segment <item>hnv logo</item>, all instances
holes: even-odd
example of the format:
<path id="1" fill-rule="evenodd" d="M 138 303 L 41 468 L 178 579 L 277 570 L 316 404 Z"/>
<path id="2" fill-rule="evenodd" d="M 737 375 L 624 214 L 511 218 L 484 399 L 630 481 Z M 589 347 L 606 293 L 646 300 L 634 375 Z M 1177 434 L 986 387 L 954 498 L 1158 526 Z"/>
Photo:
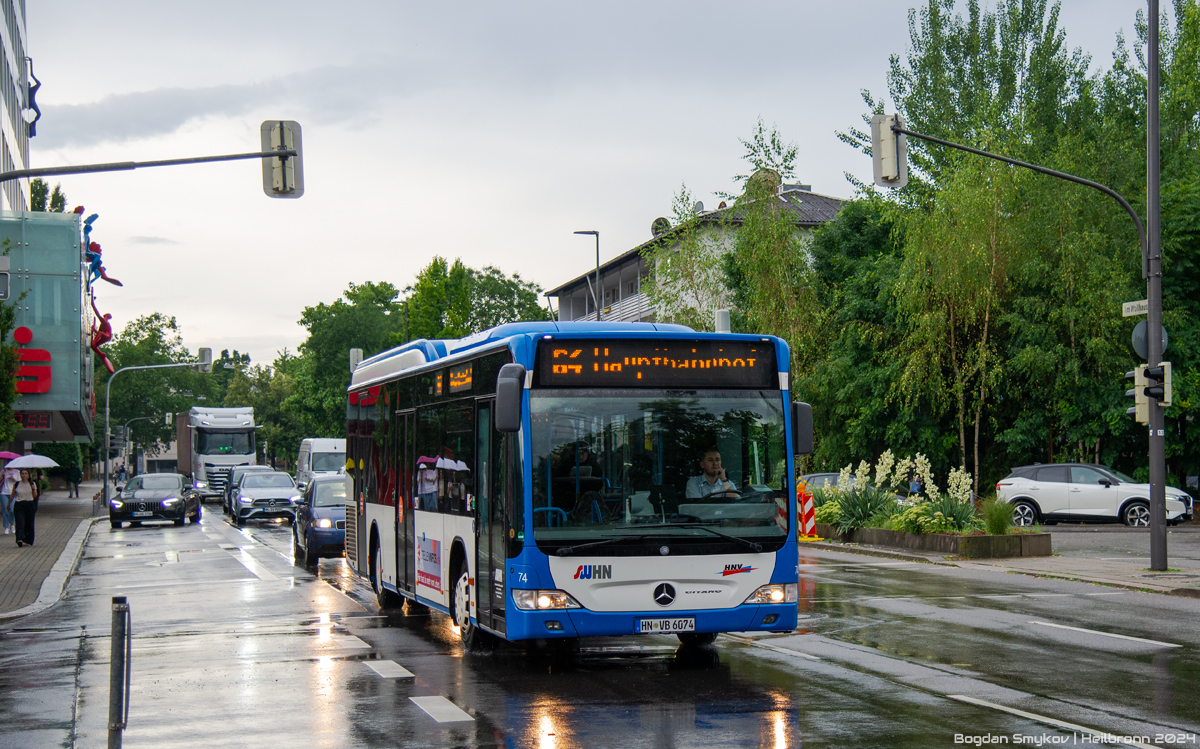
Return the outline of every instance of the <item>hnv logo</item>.
<path id="1" fill-rule="evenodd" d="M 611 565 L 580 565 L 574 575 L 574 579 L 612 579 L 612 574 Z"/>
<path id="2" fill-rule="evenodd" d="M 747 573 L 756 569 L 758 569 L 751 566 L 740 564 L 727 564 L 724 568 L 722 576 L 726 576 L 743 573 Z"/>

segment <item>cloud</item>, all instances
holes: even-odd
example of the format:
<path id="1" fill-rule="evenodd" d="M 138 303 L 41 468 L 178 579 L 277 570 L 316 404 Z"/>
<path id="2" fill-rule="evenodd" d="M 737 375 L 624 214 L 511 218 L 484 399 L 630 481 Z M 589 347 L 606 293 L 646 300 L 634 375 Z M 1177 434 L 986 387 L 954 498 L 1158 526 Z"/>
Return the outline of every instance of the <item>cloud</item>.
<path id="1" fill-rule="evenodd" d="M 154 245 L 177 245 L 181 243 L 178 241 L 163 237 L 149 236 L 140 236 L 135 236 L 129 237 L 127 241 L 133 244 Z"/>
<path id="2" fill-rule="evenodd" d="M 50 149 L 68 146 L 82 147 L 105 143 L 119 143 L 173 133 L 189 122 L 206 117 L 234 117 L 244 115 L 268 106 L 285 110 L 282 116 L 301 117 L 323 122 L 351 120 L 370 115 L 385 88 L 378 85 L 380 73 L 378 66 L 324 67 L 248 84 L 215 86 L 200 88 L 163 88 L 140 92 L 112 94 L 93 102 L 70 105 L 43 105 L 43 119 L 39 122 L 38 149 Z"/>

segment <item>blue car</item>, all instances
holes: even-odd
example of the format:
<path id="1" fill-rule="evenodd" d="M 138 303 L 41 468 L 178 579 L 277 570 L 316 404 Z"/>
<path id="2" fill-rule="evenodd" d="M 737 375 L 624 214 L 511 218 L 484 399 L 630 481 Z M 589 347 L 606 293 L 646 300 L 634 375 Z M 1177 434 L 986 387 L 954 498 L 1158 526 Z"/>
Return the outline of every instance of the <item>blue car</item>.
<path id="1" fill-rule="evenodd" d="M 313 565 L 320 557 L 340 557 L 344 555 L 345 539 L 345 514 L 346 492 L 344 475 L 316 476 L 304 490 L 293 526 L 294 560 L 307 566 Z"/>

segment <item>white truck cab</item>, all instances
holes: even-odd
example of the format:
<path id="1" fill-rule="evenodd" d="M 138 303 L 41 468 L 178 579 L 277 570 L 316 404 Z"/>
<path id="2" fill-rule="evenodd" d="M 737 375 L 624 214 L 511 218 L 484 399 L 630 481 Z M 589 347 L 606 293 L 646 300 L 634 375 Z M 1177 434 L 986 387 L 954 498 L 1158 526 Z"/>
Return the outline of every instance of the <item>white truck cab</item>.
<path id="1" fill-rule="evenodd" d="M 301 441 L 296 466 L 296 480 L 299 485 L 306 486 L 315 476 L 336 474 L 344 468 L 346 456 L 346 441 L 343 437 L 339 439 L 325 438 L 308 438 Z"/>

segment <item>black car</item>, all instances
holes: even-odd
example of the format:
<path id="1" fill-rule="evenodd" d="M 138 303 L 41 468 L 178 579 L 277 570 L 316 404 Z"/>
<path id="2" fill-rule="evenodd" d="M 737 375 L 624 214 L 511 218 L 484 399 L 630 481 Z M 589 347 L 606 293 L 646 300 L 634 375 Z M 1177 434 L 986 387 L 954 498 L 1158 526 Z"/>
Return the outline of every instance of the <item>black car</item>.
<path id="1" fill-rule="evenodd" d="M 188 516 L 196 523 L 202 518 L 201 498 L 191 487 L 186 478 L 180 474 L 164 473 L 160 474 L 145 474 L 132 478 L 109 503 L 109 516 L 112 529 L 121 528 L 125 520 L 136 526 L 145 521 L 171 520 L 177 526 L 182 526 Z"/>

